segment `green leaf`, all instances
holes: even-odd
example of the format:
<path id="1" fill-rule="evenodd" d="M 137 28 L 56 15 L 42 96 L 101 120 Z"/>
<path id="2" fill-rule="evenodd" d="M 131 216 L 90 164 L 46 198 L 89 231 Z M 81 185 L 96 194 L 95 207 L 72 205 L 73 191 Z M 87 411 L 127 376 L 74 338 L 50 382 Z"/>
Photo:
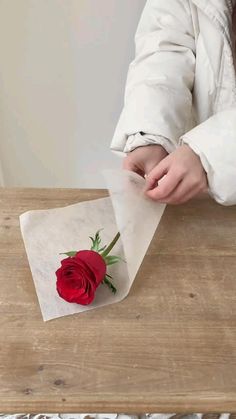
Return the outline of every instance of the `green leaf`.
<path id="1" fill-rule="evenodd" d="M 104 249 L 105 251 L 106 246 L 107 245 L 104 246 L 98 250 L 99 253 L 103 251 Z"/>
<path id="2" fill-rule="evenodd" d="M 104 258 L 107 265 L 110 265 L 118 262 L 122 260 L 123 261 L 125 262 L 121 257 L 117 256 L 107 256 Z"/>
<path id="3" fill-rule="evenodd" d="M 94 245 L 94 241 L 93 237 L 90 236 L 89 238 L 92 240 L 93 245 Z"/>
<path id="4" fill-rule="evenodd" d="M 72 257 L 76 255 L 77 251 L 68 251 L 70 252 L 62 253 L 58 253 L 60 254 L 64 254 L 70 257 Z"/>
<path id="5" fill-rule="evenodd" d="M 101 243 L 101 239 L 99 233 L 99 232 L 104 229 L 103 228 L 99 230 L 98 230 L 95 235 L 95 238 L 91 237 L 92 236 L 88 237 L 92 240 L 92 245 L 90 250 L 95 250 L 93 251 L 99 252 L 99 248 Z"/>
<path id="6" fill-rule="evenodd" d="M 110 276 L 106 274 L 105 279 L 104 277 L 103 283 L 105 283 L 109 288 L 109 290 L 110 288 L 113 294 L 114 292 L 114 295 L 117 291 L 117 289 L 116 288 L 108 278 L 107 276 Z"/>

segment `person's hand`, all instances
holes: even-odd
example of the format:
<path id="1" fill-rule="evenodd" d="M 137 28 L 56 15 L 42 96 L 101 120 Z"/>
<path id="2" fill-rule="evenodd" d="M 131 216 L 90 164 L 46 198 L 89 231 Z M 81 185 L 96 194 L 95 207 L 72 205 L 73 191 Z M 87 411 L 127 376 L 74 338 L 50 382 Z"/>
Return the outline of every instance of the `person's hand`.
<path id="1" fill-rule="evenodd" d="M 150 171 L 157 166 L 160 161 L 165 158 L 168 154 L 164 148 L 160 145 L 154 144 L 156 145 L 150 145 L 137 147 L 137 148 L 130 152 L 128 154 L 123 160 L 123 164 L 122 168 L 128 170 L 135 172 L 143 177 L 149 174 Z"/>
<path id="2" fill-rule="evenodd" d="M 207 192 L 208 186 L 206 173 L 204 170 L 199 157 L 188 145 L 185 144 L 180 146 L 153 168 L 146 178 L 144 193 L 149 197 L 156 201 L 171 204 L 180 204 L 186 202 L 195 196 L 202 192 Z"/>

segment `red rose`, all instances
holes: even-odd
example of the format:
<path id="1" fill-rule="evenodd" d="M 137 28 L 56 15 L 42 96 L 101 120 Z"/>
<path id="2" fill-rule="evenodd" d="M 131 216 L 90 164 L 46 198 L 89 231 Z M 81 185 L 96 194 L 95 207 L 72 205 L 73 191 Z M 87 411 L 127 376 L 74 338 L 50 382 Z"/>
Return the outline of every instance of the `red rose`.
<path id="1" fill-rule="evenodd" d="M 77 252 L 74 256 L 66 258 L 61 261 L 61 267 L 56 271 L 57 281 L 56 285 L 59 295 L 65 300 L 72 303 L 76 303 L 84 305 L 90 304 L 94 298 L 96 289 L 103 280 L 106 274 L 106 264 L 104 259 L 98 252 L 91 250 L 83 250 Z"/>
<path id="2" fill-rule="evenodd" d="M 92 243 L 91 249 L 78 251 L 74 250 L 64 253 L 59 253 L 69 256 L 61 261 L 61 266 L 55 273 L 57 278 L 56 285 L 57 291 L 61 298 L 71 303 L 75 303 L 85 305 L 89 304 L 94 300 L 96 288 L 102 283 L 107 285 L 113 293 L 116 293 L 116 288 L 110 280 L 111 276 L 106 271 L 106 266 L 116 263 L 120 260 L 122 260 L 119 256 L 109 255 L 110 252 L 119 238 L 120 235 L 119 231 L 109 245 L 101 246 L 100 230 L 99 230 L 96 233 L 94 238 L 90 236 Z"/>

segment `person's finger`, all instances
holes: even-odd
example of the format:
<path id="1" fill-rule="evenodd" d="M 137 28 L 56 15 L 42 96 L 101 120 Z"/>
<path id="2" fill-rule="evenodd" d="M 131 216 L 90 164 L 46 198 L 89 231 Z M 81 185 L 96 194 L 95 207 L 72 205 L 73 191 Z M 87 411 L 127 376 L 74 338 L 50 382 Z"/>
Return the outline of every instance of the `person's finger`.
<path id="1" fill-rule="evenodd" d="M 183 204 L 187 202 L 196 196 L 198 191 L 198 190 L 194 188 L 192 189 L 185 195 L 180 199 L 168 202 L 168 204 L 173 205 L 178 205 Z"/>
<path id="2" fill-rule="evenodd" d="M 127 157 L 123 159 L 122 167 L 123 169 L 132 171 L 138 174 L 143 177 L 144 177 L 145 173 L 146 172 L 133 161 L 129 158 Z"/>
<path id="3" fill-rule="evenodd" d="M 182 180 L 173 192 L 168 195 L 165 199 L 165 203 L 170 204 L 181 204 L 186 202 L 195 196 L 199 191 L 199 186 L 194 186 L 190 183 L 188 178 Z"/>
<path id="4" fill-rule="evenodd" d="M 146 177 L 146 180 L 144 188 L 144 192 L 148 191 L 156 187 L 159 180 L 167 173 L 169 167 L 168 160 L 167 162 L 165 157 L 164 159 L 151 170 Z"/>
<path id="5" fill-rule="evenodd" d="M 186 202 L 193 198 L 199 199 L 204 199 L 208 196 L 209 196 L 207 192 L 199 192 L 199 188 L 193 188 L 188 194 L 181 199 L 179 203 L 181 204 Z"/>
<path id="6" fill-rule="evenodd" d="M 182 176 L 178 174 L 177 175 L 175 169 L 170 169 L 164 177 L 158 182 L 158 186 L 155 188 L 146 192 L 147 195 L 151 198 L 155 200 L 165 200 L 176 188 L 181 181 L 182 180 Z"/>

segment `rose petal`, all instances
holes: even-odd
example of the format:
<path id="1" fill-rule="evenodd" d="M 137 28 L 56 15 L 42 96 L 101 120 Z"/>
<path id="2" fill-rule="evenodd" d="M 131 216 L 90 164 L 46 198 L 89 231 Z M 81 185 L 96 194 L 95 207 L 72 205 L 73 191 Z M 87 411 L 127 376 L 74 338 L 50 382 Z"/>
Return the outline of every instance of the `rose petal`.
<path id="1" fill-rule="evenodd" d="M 57 286 L 57 290 L 60 296 L 65 300 L 72 303 L 72 302 L 80 304 L 90 304 L 94 298 L 95 296 L 95 291 L 96 289 L 91 282 L 87 281 L 86 286 L 87 287 L 82 287 L 77 289 L 72 287 L 67 285 L 63 278 L 59 280 L 58 279 L 56 286 Z M 89 286 L 88 288 L 88 284 L 89 282 Z"/>
<path id="2" fill-rule="evenodd" d="M 93 273 L 95 277 L 97 287 L 101 282 L 102 282 L 105 276 L 106 272 L 106 264 L 104 260 L 101 255 L 97 252 L 90 250 L 84 250 L 77 252 L 77 254 L 73 257 L 76 259 L 83 261 L 90 269 Z"/>

